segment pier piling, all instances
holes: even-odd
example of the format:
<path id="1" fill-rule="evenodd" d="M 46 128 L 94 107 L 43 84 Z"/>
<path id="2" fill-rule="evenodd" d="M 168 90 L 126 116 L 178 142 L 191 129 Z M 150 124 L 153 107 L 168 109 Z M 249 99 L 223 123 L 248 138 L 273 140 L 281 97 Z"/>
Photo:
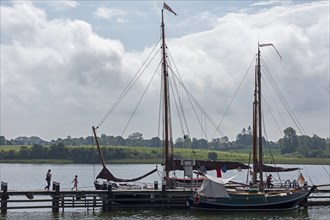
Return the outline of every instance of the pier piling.
<path id="1" fill-rule="evenodd" d="M 110 183 L 107 188 L 107 197 L 103 200 L 104 202 L 103 207 L 103 211 L 110 211 L 112 207 L 112 186 Z"/>
<path id="2" fill-rule="evenodd" d="M 1 182 L 1 189 L 2 193 L 1 198 L 1 212 L 2 214 L 6 214 L 7 212 L 7 201 L 9 198 L 8 193 L 7 195 L 8 188 L 8 184 L 5 182 Z"/>
<path id="3" fill-rule="evenodd" d="M 61 197 L 60 192 L 60 184 L 61 183 L 53 181 L 53 188 L 54 192 L 52 202 L 52 211 L 55 212 L 59 212 L 59 202 Z"/>

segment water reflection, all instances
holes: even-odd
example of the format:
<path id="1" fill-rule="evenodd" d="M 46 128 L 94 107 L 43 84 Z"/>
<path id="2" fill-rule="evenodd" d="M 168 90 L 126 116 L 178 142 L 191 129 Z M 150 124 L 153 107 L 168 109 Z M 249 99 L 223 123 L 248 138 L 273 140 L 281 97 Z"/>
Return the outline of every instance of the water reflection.
<path id="1" fill-rule="evenodd" d="M 61 220 L 68 219 L 78 219 L 117 220 L 125 220 L 129 219 L 140 220 L 214 220 L 212 219 L 230 220 L 234 219 L 239 220 L 290 220 L 294 219 L 305 220 L 315 219 L 320 220 L 326 220 L 330 219 L 329 207 L 325 206 L 318 206 L 316 207 L 311 207 L 288 211 L 270 212 L 209 212 L 193 210 L 142 210 L 116 210 L 109 212 L 103 212 L 99 210 L 91 211 L 93 210 L 79 209 L 75 210 L 67 209 L 63 212 L 55 214 L 50 211 L 34 211 L 30 210 L 24 211 L 16 211 L 10 210 L 6 216 L 0 216 L 0 219 L 12 220 L 21 219 L 57 219 Z"/>

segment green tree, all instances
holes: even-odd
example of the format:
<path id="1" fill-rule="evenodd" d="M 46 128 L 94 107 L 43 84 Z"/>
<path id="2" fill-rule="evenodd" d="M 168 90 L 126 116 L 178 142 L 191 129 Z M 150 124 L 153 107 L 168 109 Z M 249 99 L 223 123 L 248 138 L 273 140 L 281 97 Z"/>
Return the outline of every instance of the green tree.
<path id="1" fill-rule="evenodd" d="M 128 136 L 127 142 L 128 140 L 128 145 L 131 146 L 144 146 L 144 142 L 143 135 L 141 133 L 137 132 L 133 133 Z"/>
<path id="2" fill-rule="evenodd" d="M 6 141 L 4 136 L 0 136 L 0 145 L 5 145 Z"/>
<path id="3" fill-rule="evenodd" d="M 217 160 L 217 153 L 215 152 L 209 152 L 208 155 L 208 159 L 211 160 Z"/>
<path id="4" fill-rule="evenodd" d="M 48 155 L 49 150 L 48 148 L 43 146 L 39 144 L 34 144 L 31 148 L 30 154 L 30 158 L 33 159 L 48 159 L 48 157 L 49 153 Z"/>
<path id="5" fill-rule="evenodd" d="M 251 127 L 249 126 L 247 131 L 244 127 L 241 133 L 236 136 L 236 142 L 235 140 L 236 148 L 244 148 L 250 146 L 251 146 L 252 140 L 252 134 Z"/>
<path id="6" fill-rule="evenodd" d="M 149 142 L 148 147 L 161 147 L 162 145 L 161 139 L 158 137 L 153 137 Z"/>
<path id="7" fill-rule="evenodd" d="M 299 145 L 297 149 L 297 152 L 302 155 L 306 157 L 316 157 L 318 158 L 325 157 L 328 155 L 326 151 L 326 148 L 327 144 L 326 139 L 318 137 L 318 136 L 314 134 L 313 137 L 310 137 L 306 135 L 298 136 L 298 141 Z"/>
<path id="8" fill-rule="evenodd" d="M 68 152 L 69 154 L 68 148 L 62 143 L 56 143 L 58 144 L 51 145 L 50 148 L 49 152 L 50 154 L 49 156 L 53 159 L 67 159 L 69 155 Z"/>
<path id="9" fill-rule="evenodd" d="M 180 137 L 175 140 L 175 145 L 173 145 L 177 148 L 181 148 L 184 147 L 184 139 Z"/>
<path id="10" fill-rule="evenodd" d="M 298 139 L 296 133 L 296 132 L 293 128 L 289 127 L 284 130 L 284 136 L 283 138 L 279 140 L 280 145 L 282 149 L 281 148 L 281 153 L 283 154 L 296 152 L 298 145 Z"/>
<path id="11" fill-rule="evenodd" d="M 18 153 L 18 157 L 21 159 L 29 159 L 30 153 L 30 149 L 29 151 L 28 147 L 24 146 L 21 146 L 19 151 Z"/>

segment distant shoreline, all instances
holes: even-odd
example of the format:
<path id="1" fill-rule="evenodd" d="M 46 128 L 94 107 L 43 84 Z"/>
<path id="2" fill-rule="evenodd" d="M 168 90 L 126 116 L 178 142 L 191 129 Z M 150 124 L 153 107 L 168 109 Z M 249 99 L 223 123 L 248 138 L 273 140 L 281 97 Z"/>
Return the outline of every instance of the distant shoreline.
<path id="1" fill-rule="evenodd" d="M 276 164 L 280 164 L 307 165 L 330 165 L 330 158 L 290 158 L 290 161 L 286 160 L 277 160 Z M 0 160 L 0 163 L 11 163 L 32 164 L 77 164 L 75 163 L 74 163 L 70 160 L 65 160 L 43 159 L 34 159 L 32 160 Z M 144 160 L 142 159 L 138 160 L 134 159 L 126 159 L 124 160 L 113 160 L 106 163 L 109 164 L 161 164 L 161 161 L 160 161 L 156 159 L 148 159 Z M 100 164 L 101 166 L 101 163 L 79 163 L 82 164 Z"/>
<path id="2" fill-rule="evenodd" d="M 33 150 L 34 154 L 24 158 L 20 158 L 17 154 L 23 149 L 28 151 L 33 148 L 30 146 L 25 146 L 25 149 L 18 145 L 14 146 L 7 145 L 2 147 L 1 151 L 2 155 L 0 163 L 14 163 L 37 164 L 100 164 L 99 156 L 95 148 L 91 146 L 75 146 L 63 147 L 53 151 L 52 153 L 49 152 L 43 156 L 35 154 L 46 149 L 48 152 L 48 147 L 42 147 Z M 103 152 L 106 164 L 162 164 L 162 148 L 144 147 L 110 146 L 102 146 L 101 148 Z M 221 151 L 205 149 L 176 148 L 174 154 L 174 159 L 188 159 L 211 160 L 241 162 L 247 164 L 251 164 L 250 149 L 244 149 L 233 151 Z M 263 159 L 264 164 L 287 164 L 326 165 L 330 165 L 330 158 L 323 157 L 321 158 L 313 158 L 303 157 L 296 154 L 288 154 L 284 155 L 280 153 L 280 149 L 276 148 L 272 148 L 267 150 Z M 16 154 L 16 157 L 11 158 L 8 156 Z M 82 160 L 80 159 L 88 157 L 88 159 Z M 66 150 L 65 155 L 61 152 Z"/>

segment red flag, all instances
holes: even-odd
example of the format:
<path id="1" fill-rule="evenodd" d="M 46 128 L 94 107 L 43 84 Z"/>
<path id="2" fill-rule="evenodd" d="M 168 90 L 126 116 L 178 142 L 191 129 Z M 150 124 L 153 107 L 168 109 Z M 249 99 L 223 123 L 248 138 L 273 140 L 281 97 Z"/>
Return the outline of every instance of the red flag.
<path id="1" fill-rule="evenodd" d="M 165 9 L 169 11 L 170 12 L 171 12 L 175 15 L 177 15 L 164 1 L 163 9 Z"/>
<path id="2" fill-rule="evenodd" d="M 221 168 L 222 167 L 218 167 L 216 170 L 217 176 L 218 178 L 222 177 Z"/>

